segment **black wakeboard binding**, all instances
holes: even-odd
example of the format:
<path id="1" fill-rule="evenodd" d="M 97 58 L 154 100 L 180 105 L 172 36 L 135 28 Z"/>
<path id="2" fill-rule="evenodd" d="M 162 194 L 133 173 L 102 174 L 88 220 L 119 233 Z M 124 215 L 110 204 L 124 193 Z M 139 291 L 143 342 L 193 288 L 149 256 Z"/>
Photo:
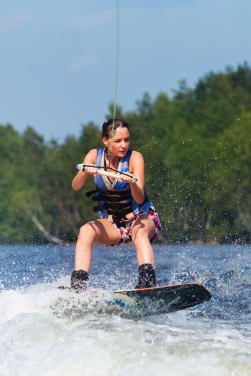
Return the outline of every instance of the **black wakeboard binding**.
<path id="1" fill-rule="evenodd" d="M 71 278 L 71 289 L 77 290 L 75 291 L 77 292 L 81 292 L 86 290 L 87 289 L 88 281 L 89 277 L 87 272 L 83 270 L 77 270 L 79 271 L 74 270 L 72 273 Z"/>
<path id="2" fill-rule="evenodd" d="M 152 265 L 150 264 L 143 264 L 139 266 L 139 281 L 135 289 L 146 288 L 151 287 L 155 287 L 156 285 L 156 279 L 155 272 Z"/>

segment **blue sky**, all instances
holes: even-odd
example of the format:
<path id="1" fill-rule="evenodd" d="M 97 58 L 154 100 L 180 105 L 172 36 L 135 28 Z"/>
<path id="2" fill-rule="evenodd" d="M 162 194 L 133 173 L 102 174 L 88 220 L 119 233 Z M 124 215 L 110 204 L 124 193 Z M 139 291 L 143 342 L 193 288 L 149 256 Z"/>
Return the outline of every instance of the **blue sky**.
<path id="1" fill-rule="evenodd" d="M 35 0 L 11 0 L 0 2 L 0 43 L 1 47 L 0 92 L 0 124 L 9 122 L 21 133 L 29 124 L 47 140 L 53 137 L 62 141 L 66 135 L 79 135 L 82 123 L 93 121 L 97 124 L 102 124 L 110 103 L 114 98 L 116 63 L 116 0 Z M 178 81 L 186 79 L 189 86 L 194 86 L 198 80 L 209 71 L 223 71 L 228 64 L 234 67 L 245 61 L 251 63 L 250 34 L 251 1 L 245 0 L 120 0 L 120 49 L 118 95 L 118 103 L 125 111 L 134 110 L 137 102 L 146 90 L 154 99 L 159 92 L 164 91 L 171 95 L 173 89 L 178 88 Z"/>

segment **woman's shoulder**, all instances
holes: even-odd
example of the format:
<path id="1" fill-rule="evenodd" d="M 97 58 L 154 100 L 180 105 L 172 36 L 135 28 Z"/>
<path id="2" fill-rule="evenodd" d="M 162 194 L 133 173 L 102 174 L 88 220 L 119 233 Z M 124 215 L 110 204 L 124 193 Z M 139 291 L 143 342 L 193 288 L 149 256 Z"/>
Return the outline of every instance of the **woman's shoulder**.
<path id="1" fill-rule="evenodd" d="M 90 163 L 91 164 L 95 164 L 97 157 L 98 153 L 98 149 L 91 149 L 87 154 L 84 160 L 85 165 L 86 164 Z"/>
<path id="2" fill-rule="evenodd" d="M 133 150 L 131 152 L 131 158 L 136 159 L 138 158 L 143 159 L 143 156 L 140 152 Z"/>
<path id="3" fill-rule="evenodd" d="M 144 160 L 143 156 L 140 152 L 133 150 L 131 151 L 130 164 L 132 166 L 140 165 L 144 165 Z"/>
<path id="4" fill-rule="evenodd" d="M 98 152 L 99 149 L 91 149 L 88 153 L 88 155 L 95 156 L 97 156 Z"/>

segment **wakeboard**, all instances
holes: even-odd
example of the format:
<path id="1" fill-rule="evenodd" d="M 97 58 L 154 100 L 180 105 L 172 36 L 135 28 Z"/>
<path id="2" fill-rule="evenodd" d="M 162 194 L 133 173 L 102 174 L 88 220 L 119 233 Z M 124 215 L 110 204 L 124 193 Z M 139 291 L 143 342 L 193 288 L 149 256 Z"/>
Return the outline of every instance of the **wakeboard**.
<path id="1" fill-rule="evenodd" d="M 134 306 L 144 314 L 149 315 L 168 313 L 192 307 L 202 303 L 211 299 L 212 295 L 209 290 L 205 288 L 202 284 L 195 282 L 191 283 L 187 283 L 170 285 L 139 289 L 116 291 L 112 293 L 112 298 L 114 303 L 126 308 L 131 308 Z"/>
<path id="2" fill-rule="evenodd" d="M 125 311 L 139 314 L 149 316 L 178 311 L 198 305 L 211 299 L 212 295 L 208 289 L 198 282 L 194 282 L 190 283 L 186 283 L 169 285 L 146 288 L 126 290 L 122 290 L 111 292 L 108 300 L 106 299 L 108 303 L 117 306 Z M 93 290 L 88 293 L 93 296 L 101 295 L 99 291 Z M 75 290 L 61 286 L 58 288 L 73 291 Z"/>

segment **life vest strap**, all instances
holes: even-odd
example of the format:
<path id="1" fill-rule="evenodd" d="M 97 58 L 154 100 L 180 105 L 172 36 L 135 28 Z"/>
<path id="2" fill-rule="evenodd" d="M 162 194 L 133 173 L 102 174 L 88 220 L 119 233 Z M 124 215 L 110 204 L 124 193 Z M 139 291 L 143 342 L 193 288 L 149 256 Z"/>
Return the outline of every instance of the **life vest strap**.
<path id="1" fill-rule="evenodd" d="M 117 191 L 103 190 L 95 188 L 97 189 L 90 191 L 89 190 L 86 194 L 87 197 L 89 197 L 97 193 L 103 195 L 107 196 L 107 197 L 111 196 L 115 196 L 124 197 L 131 193 L 130 189 L 125 190 L 121 191 Z"/>
<path id="2" fill-rule="evenodd" d="M 99 205 L 93 207 L 94 212 L 102 211 L 107 210 L 108 215 L 112 215 L 114 221 L 118 223 L 120 219 L 124 217 L 128 214 L 133 212 L 131 198 L 132 198 L 130 189 L 123 191 L 117 191 L 101 190 L 96 187 L 96 189 L 88 192 L 86 194 L 87 197 L 91 197 L 93 201 L 98 201 Z M 106 201 L 103 203 L 102 205 L 102 201 Z"/>
<path id="3" fill-rule="evenodd" d="M 95 206 L 93 209 L 95 212 L 101 210 L 107 209 L 111 209 L 111 210 L 120 212 L 120 210 L 128 208 L 129 209 L 132 211 L 131 203 L 129 202 L 130 203 L 126 202 L 128 203 L 106 203 L 99 205 Z"/>
<path id="4" fill-rule="evenodd" d="M 127 195 L 122 197 L 118 196 L 111 196 L 99 195 L 97 198 L 96 196 L 92 197 L 92 200 L 95 201 L 105 201 L 113 203 L 114 202 L 116 203 L 122 200 L 128 200 L 132 198 L 131 194 L 129 194 Z"/>

